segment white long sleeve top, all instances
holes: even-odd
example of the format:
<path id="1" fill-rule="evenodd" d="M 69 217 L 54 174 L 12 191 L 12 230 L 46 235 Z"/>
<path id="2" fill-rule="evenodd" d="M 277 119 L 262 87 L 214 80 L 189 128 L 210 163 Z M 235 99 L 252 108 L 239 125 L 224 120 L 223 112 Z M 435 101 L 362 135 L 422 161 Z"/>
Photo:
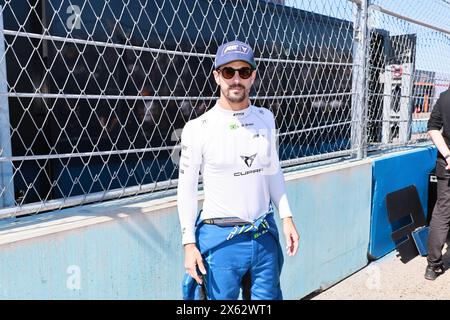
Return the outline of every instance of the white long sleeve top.
<path id="1" fill-rule="evenodd" d="M 217 103 L 213 108 L 201 116 L 186 123 L 181 136 L 181 154 L 179 166 L 179 175 L 177 195 L 179 219 L 182 231 L 182 244 L 195 243 L 195 227 L 198 211 L 198 181 L 200 172 L 203 179 L 204 201 L 200 219 L 227 217 L 237 217 L 249 221 L 257 219 L 269 209 L 270 200 L 276 206 L 281 218 L 292 216 L 286 193 L 284 178 L 280 167 L 276 144 L 276 137 L 274 116 L 269 110 L 251 105 L 244 110 L 234 111 L 224 109 Z"/>

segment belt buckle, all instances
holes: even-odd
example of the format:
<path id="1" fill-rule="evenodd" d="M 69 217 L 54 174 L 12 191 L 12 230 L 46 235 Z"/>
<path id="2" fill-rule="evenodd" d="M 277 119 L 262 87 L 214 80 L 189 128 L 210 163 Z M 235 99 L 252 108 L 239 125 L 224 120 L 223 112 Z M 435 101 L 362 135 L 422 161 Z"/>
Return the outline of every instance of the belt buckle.
<path id="1" fill-rule="evenodd" d="M 203 223 L 208 224 L 214 224 L 214 219 L 205 219 L 204 218 Z"/>

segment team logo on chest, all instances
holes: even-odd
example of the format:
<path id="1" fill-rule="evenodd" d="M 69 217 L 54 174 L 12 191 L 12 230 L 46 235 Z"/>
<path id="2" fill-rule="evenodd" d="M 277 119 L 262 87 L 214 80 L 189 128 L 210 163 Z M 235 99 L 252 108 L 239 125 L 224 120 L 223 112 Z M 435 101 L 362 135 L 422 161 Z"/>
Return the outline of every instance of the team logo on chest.
<path id="1" fill-rule="evenodd" d="M 250 156 L 240 156 L 244 161 L 246 165 L 250 168 L 252 165 L 257 154 L 256 152 L 255 154 L 254 154 Z"/>
<path id="2" fill-rule="evenodd" d="M 240 172 L 236 172 L 235 171 L 234 176 L 244 176 L 250 174 L 258 173 L 263 171 L 263 169 L 262 168 L 258 168 L 257 169 L 253 169 L 246 171 Z M 257 154 L 256 152 L 255 154 L 254 154 L 250 156 L 240 156 L 243 160 L 246 165 L 250 168 L 252 165 Z"/>

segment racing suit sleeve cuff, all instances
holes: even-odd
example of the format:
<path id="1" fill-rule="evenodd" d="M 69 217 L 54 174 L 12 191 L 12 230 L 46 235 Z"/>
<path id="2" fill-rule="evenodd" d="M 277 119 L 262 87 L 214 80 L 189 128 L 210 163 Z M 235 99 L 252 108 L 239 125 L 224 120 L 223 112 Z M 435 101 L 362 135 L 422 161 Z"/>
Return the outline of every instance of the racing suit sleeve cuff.
<path id="1" fill-rule="evenodd" d="M 184 245 L 190 243 L 196 243 L 195 235 L 194 232 L 186 232 L 182 237 L 182 245 Z"/>

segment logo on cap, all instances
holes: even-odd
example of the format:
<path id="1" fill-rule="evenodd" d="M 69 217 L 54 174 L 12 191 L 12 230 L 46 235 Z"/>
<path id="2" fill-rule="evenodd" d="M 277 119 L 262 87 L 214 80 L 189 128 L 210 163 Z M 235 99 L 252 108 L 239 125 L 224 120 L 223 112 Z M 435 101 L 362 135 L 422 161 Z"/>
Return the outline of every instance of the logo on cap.
<path id="1" fill-rule="evenodd" d="M 254 69 L 256 66 L 253 55 L 253 51 L 249 45 L 239 41 L 233 41 L 221 45 L 218 49 L 214 65 L 216 69 L 217 68 L 222 65 L 223 65 L 232 61 L 239 60 L 244 61 L 250 64 Z"/>
<path id="2" fill-rule="evenodd" d="M 232 53 L 233 52 L 238 53 L 247 54 L 249 48 L 242 45 L 236 44 L 234 45 L 230 45 L 224 48 L 222 55 L 222 56 L 228 53 Z"/>

